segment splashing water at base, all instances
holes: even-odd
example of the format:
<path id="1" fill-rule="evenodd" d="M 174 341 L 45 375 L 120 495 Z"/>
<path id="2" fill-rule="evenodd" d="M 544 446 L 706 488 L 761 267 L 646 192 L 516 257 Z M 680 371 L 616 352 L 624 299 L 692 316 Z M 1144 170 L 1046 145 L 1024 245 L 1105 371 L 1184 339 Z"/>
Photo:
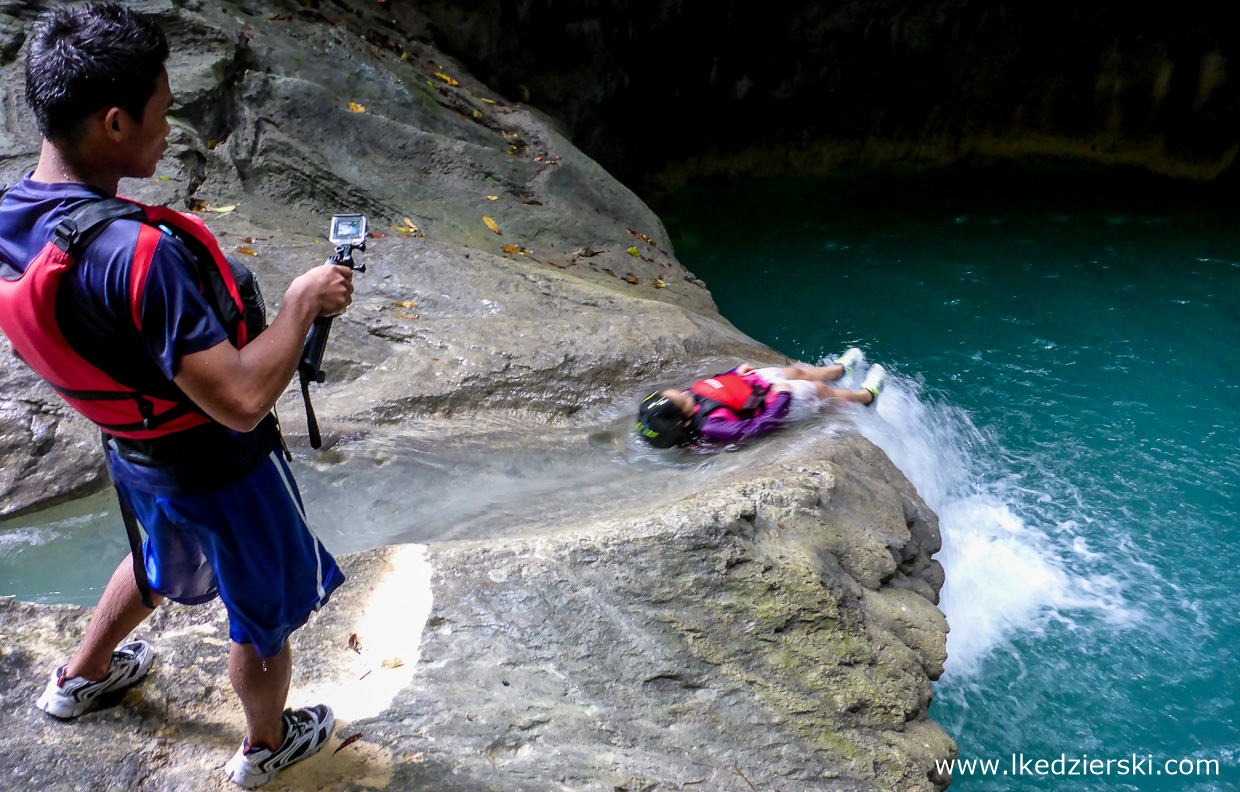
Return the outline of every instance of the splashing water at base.
<path id="1" fill-rule="evenodd" d="M 968 675 L 977 671 L 982 661 L 1011 635 L 1039 630 L 1051 619 L 1070 622 L 1072 612 L 1094 611 L 1113 623 L 1130 623 L 1135 618 L 1107 573 L 1077 568 L 1070 562 L 1076 543 L 1066 533 L 1021 517 L 1023 502 L 1048 500 L 1048 495 L 1019 487 L 1005 471 L 1010 468 L 996 439 L 978 430 L 966 412 L 930 398 L 919 382 L 896 375 L 889 377 L 876 411 L 860 411 L 855 419 L 859 431 L 887 454 L 938 516 L 944 547 L 936 556 L 947 574 L 939 603 L 949 622 L 947 675 Z M 1100 554 L 1085 554 L 1094 562 L 1106 563 Z"/>

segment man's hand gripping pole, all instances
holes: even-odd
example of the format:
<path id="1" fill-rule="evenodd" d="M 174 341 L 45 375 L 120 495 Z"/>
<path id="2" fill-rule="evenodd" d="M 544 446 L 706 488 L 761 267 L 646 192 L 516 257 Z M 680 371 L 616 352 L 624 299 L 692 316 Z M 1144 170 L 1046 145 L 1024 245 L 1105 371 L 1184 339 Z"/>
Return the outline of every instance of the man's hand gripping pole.
<path id="1" fill-rule="evenodd" d="M 322 446 L 322 440 L 310 395 L 309 387 L 311 382 L 323 383 L 325 379 L 322 362 L 333 318 L 321 316 L 315 319 L 306 340 L 298 367 L 300 386 L 306 409 L 307 427 L 311 448 L 318 449 Z M 330 239 L 336 246 L 336 253 L 325 263 L 346 266 L 357 272 L 365 272 L 365 263 L 355 263 L 352 255 L 354 250 L 365 252 L 367 223 L 364 215 L 337 215 L 333 217 Z"/>

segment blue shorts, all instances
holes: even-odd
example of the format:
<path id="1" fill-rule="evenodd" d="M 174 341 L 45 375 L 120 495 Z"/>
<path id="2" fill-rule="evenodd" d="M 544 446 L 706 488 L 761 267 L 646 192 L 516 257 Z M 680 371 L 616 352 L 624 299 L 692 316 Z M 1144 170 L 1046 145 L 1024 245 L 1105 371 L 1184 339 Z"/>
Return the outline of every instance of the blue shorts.
<path id="1" fill-rule="evenodd" d="M 344 579 L 334 560 L 310 530 L 296 485 L 284 458 L 274 452 L 247 476 L 205 493 L 164 497 L 118 482 L 117 487 L 147 535 L 143 548 L 146 571 L 153 590 L 181 604 L 201 604 L 220 595 L 229 616 L 231 640 L 241 644 L 253 643 L 260 657 L 272 657 L 281 651 L 288 637 L 324 604 Z"/>

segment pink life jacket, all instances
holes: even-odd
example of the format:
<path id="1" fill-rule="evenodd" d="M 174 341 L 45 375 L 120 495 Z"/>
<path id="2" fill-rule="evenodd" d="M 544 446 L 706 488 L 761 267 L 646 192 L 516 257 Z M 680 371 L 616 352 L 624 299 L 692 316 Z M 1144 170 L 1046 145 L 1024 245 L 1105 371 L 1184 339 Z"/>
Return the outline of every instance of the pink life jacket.
<path id="1" fill-rule="evenodd" d="M 152 207 L 117 198 L 93 202 L 62 221 L 47 244 L 16 280 L 0 279 L 0 327 L 20 356 L 78 412 L 115 437 L 149 440 L 200 426 L 212 421 L 174 386 L 162 395 L 142 393 L 114 379 L 75 351 L 62 334 L 56 315 L 57 294 L 64 275 L 77 264 L 77 258 L 110 222 L 124 217 L 141 221 L 128 286 L 130 313 L 137 329 L 142 327 L 141 306 L 147 275 L 162 232 L 158 225 L 169 227 L 195 253 L 204 282 L 204 295 L 220 317 L 232 343 L 240 350 L 255 333 L 255 324 L 249 321 L 234 271 L 201 219 L 163 207 Z"/>

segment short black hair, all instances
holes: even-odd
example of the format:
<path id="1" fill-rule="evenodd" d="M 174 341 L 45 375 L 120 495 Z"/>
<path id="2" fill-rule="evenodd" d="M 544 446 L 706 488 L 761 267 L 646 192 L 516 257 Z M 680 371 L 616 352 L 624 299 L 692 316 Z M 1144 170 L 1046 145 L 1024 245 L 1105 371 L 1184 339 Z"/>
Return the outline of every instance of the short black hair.
<path id="1" fill-rule="evenodd" d="M 34 113 L 39 130 L 49 140 L 73 140 L 83 121 L 103 107 L 121 107 L 136 121 L 141 122 L 145 107 L 153 94 L 168 55 L 168 44 L 162 30 L 151 20 L 118 3 L 105 2 L 72 7 L 59 7 L 48 10 L 37 19 L 29 38 L 25 68 L 27 102 Z"/>

